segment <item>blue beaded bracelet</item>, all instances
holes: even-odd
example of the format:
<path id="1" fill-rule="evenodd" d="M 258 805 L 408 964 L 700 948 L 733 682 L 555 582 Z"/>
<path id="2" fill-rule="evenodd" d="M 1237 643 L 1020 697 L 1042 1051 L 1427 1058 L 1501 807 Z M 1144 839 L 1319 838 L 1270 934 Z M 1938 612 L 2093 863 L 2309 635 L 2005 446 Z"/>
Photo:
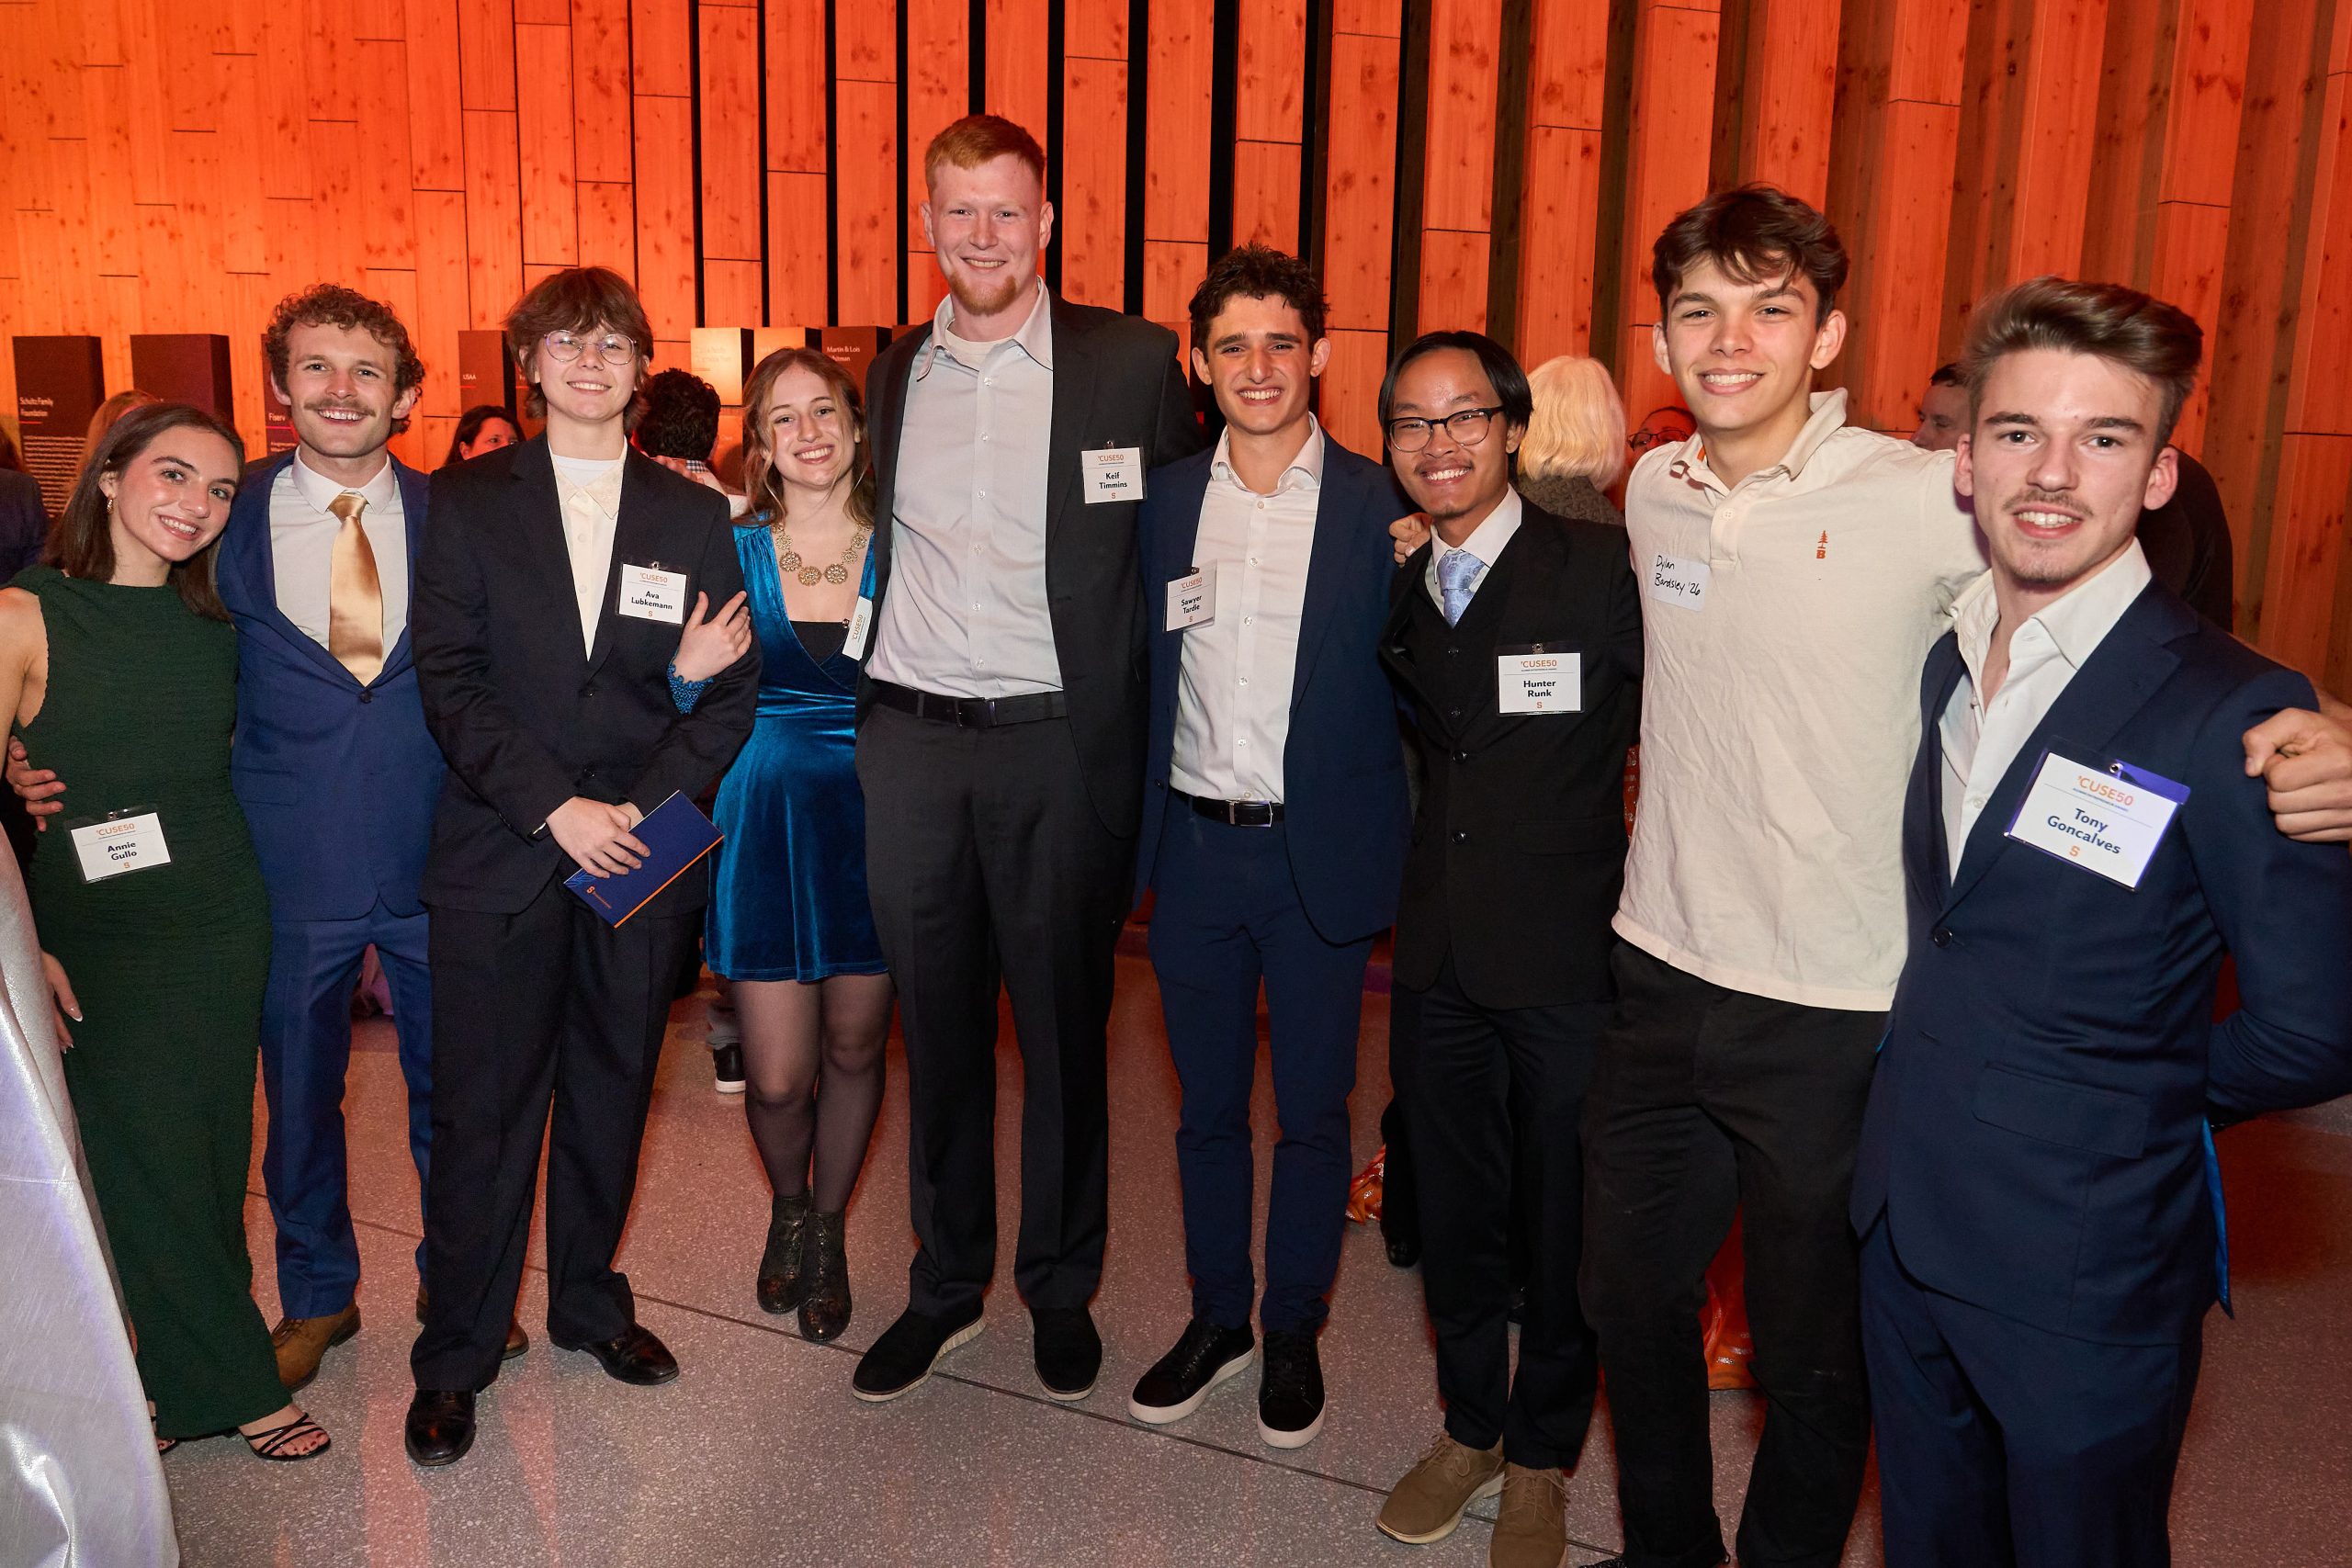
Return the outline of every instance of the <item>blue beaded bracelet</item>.
<path id="1" fill-rule="evenodd" d="M 709 680 L 687 681 L 680 675 L 673 660 L 667 668 L 667 679 L 674 705 L 681 714 L 692 713 L 701 694 L 710 683 Z"/>

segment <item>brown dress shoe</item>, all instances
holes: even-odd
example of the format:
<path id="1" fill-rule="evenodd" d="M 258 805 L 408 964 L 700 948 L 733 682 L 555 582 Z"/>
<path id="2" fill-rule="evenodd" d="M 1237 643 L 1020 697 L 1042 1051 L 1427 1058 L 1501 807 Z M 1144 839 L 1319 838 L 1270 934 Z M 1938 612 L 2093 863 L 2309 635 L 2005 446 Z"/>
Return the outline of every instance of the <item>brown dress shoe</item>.
<path id="1" fill-rule="evenodd" d="M 1457 1528 L 1470 1503 L 1494 1495 L 1502 1488 L 1505 1463 L 1499 1440 L 1491 1450 L 1473 1450 L 1442 1434 L 1425 1455 L 1393 1489 L 1375 1521 L 1381 1532 L 1408 1544 L 1428 1544 L 1447 1537 Z"/>
<path id="2" fill-rule="evenodd" d="M 336 1314 L 315 1317 L 282 1319 L 271 1332 L 278 1376 L 288 1392 L 300 1389 L 315 1376 L 326 1349 L 349 1340 L 362 1326 L 356 1302 Z"/>
<path id="3" fill-rule="evenodd" d="M 510 1317 L 510 1324 L 501 1356 L 502 1359 L 513 1359 L 525 1354 L 529 1345 L 528 1336 L 521 1326 L 518 1318 Z M 425 1292 L 420 1287 L 415 1303 L 415 1314 L 420 1325 L 425 1321 L 427 1300 Z"/>
<path id="4" fill-rule="evenodd" d="M 1558 1468 L 1535 1469 L 1506 1462 L 1498 1513 L 1490 1540 L 1489 1568 L 1558 1568 L 1567 1550 L 1565 1522 L 1566 1477 Z"/>

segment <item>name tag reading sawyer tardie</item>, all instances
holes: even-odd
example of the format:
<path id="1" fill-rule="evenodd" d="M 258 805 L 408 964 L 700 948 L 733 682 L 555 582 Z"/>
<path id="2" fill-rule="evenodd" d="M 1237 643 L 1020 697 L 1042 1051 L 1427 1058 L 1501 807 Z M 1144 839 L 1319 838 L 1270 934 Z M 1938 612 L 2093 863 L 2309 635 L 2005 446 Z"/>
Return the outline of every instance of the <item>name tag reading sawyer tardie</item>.
<path id="1" fill-rule="evenodd" d="M 620 567 L 617 608 L 620 615 L 672 625 L 684 625 L 688 573 L 661 570 L 658 563 L 643 566 L 625 563 Z"/>
<path id="2" fill-rule="evenodd" d="M 1579 712 L 1581 708 L 1580 653 L 1533 643 L 1498 650 L 1498 708 L 1502 714 L 1545 714 Z"/>
<path id="3" fill-rule="evenodd" d="M 874 606 L 870 596 L 861 595 L 847 626 L 842 650 L 845 656 L 854 661 L 863 660 L 872 626 Z"/>
<path id="4" fill-rule="evenodd" d="M 2120 761 L 2105 768 L 2080 762 L 2052 749 L 2046 753 L 2007 836 L 2094 872 L 2126 887 L 2135 889 L 2189 791 L 2184 785 Z"/>
<path id="5" fill-rule="evenodd" d="M 1676 557 L 1663 552 L 1655 552 L 1647 571 L 1645 591 L 1650 598 L 1692 611 L 1701 610 L 1711 576 L 1711 566 L 1705 560 Z"/>
<path id="6" fill-rule="evenodd" d="M 1081 453 L 1085 502 L 1089 504 L 1141 501 L 1145 492 L 1144 466 L 1139 447 L 1128 446 L 1088 450 Z"/>
<path id="7" fill-rule="evenodd" d="M 1216 614 L 1216 575 L 1212 570 L 1197 568 L 1188 574 L 1170 581 L 1167 586 L 1166 631 L 1176 632 L 1212 623 Z"/>
<path id="8" fill-rule="evenodd" d="M 131 810 L 114 813 L 104 818 L 68 829 L 85 883 L 92 883 L 170 863 L 171 858 L 156 810 Z"/>

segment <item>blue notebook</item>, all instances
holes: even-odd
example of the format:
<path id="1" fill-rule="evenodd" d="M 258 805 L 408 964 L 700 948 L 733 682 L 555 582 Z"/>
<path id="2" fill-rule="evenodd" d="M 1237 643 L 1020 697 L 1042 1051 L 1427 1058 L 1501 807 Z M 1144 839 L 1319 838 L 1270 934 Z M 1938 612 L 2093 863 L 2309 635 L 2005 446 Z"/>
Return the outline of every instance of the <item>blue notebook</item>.
<path id="1" fill-rule="evenodd" d="M 565 886 L 609 923 L 616 928 L 719 843 L 723 836 L 688 797 L 675 792 L 639 820 L 632 832 L 649 850 L 638 869 L 599 879 L 582 868 L 566 879 Z"/>

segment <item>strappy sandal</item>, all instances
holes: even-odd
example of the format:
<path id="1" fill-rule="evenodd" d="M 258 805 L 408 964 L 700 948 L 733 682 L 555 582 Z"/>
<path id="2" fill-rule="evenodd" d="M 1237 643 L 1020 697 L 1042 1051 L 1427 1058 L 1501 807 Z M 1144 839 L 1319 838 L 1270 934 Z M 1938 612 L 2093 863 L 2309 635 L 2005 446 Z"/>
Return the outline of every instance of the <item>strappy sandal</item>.
<path id="1" fill-rule="evenodd" d="M 333 1447 L 331 1438 L 315 1448 L 299 1452 L 287 1452 L 286 1449 L 312 1433 L 326 1437 L 324 1430 L 319 1424 L 306 1416 L 287 1424 L 254 1434 L 241 1434 L 255 1457 L 276 1462 L 300 1462 L 325 1453 Z"/>

